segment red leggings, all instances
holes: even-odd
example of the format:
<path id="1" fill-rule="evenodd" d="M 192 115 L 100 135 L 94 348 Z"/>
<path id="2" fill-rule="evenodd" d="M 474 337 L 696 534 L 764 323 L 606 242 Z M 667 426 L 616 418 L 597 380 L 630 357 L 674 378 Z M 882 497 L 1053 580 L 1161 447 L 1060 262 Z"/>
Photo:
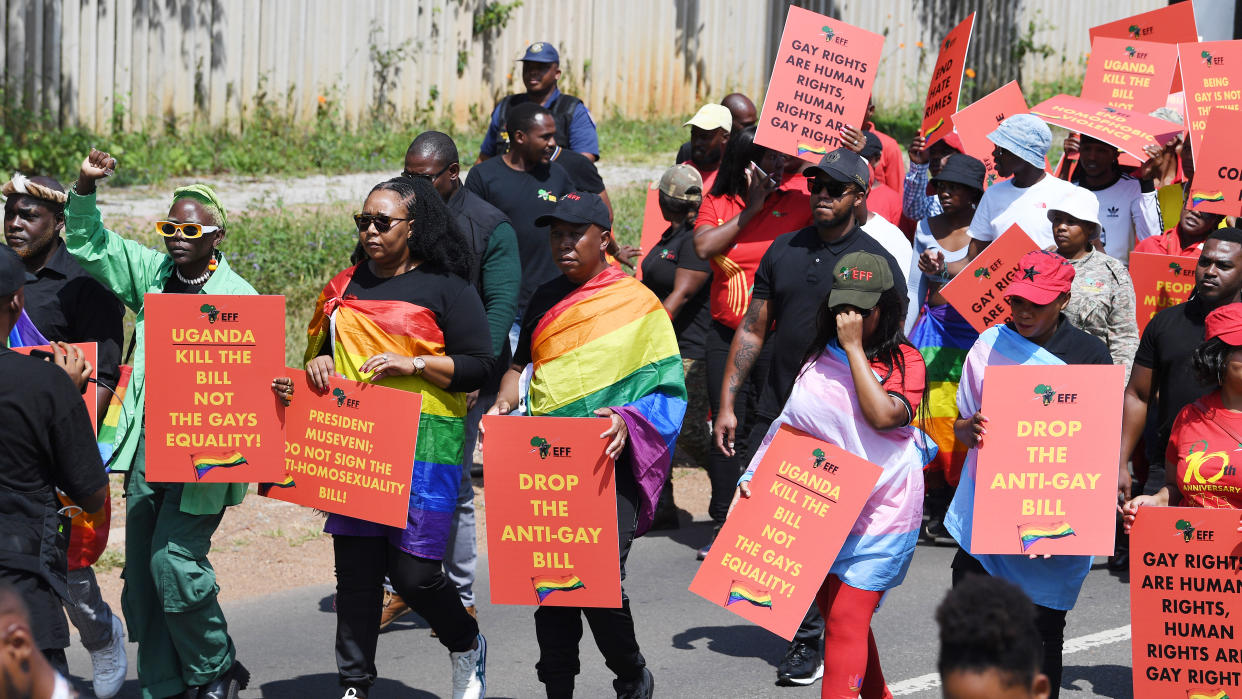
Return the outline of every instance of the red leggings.
<path id="1" fill-rule="evenodd" d="M 826 699 L 854 699 L 860 696 L 864 699 L 891 699 L 892 695 L 888 690 L 882 672 L 878 652 L 870 626 L 871 618 L 882 596 L 883 592 L 861 590 L 842 583 L 836 575 L 829 575 L 817 594 L 816 603 L 825 621 L 824 650 L 825 654 L 821 696 Z"/>

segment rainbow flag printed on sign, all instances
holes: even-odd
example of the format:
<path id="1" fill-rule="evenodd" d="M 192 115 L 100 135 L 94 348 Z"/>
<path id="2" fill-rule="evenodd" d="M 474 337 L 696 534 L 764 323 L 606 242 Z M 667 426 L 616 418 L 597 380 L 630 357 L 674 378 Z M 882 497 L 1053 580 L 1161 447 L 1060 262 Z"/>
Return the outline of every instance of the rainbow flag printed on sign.
<path id="1" fill-rule="evenodd" d="M 1220 202 L 1224 201 L 1224 195 L 1222 191 L 1210 192 L 1206 192 L 1192 191 L 1191 198 L 1191 209 L 1195 208 L 1200 204 L 1204 202 Z"/>
<path id="2" fill-rule="evenodd" d="M 532 583 L 540 604 L 552 593 L 560 591 L 566 592 L 585 588 L 584 584 L 578 576 L 572 574 L 564 576 L 532 576 Z"/>
<path id="3" fill-rule="evenodd" d="M 817 146 L 803 143 L 799 143 L 797 147 L 797 155 L 800 157 L 809 154 L 823 155 L 827 153 L 826 147 L 822 146 Z"/>
<path id="4" fill-rule="evenodd" d="M 729 606 L 735 603 L 745 601 L 755 606 L 772 609 L 772 598 L 768 590 L 756 587 L 744 581 L 732 580 L 725 606 Z"/>
<path id="5" fill-rule="evenodd" d="M 228 451 L 202 452 L 190 455 L 197 479 L 201 480 L 206 473 L 215 468 L 228 468 L 247 463 L 245 457 L 239 452 L 235 450 Z"/>
<path id="6" fill-rule="evenodd" d="M 280 488 L 284 489 L 296 487 L 293 477 L 291 475 L 287 475 L 282 481 L 273 483 L 263 483 L 258 486 L 258 490 L 259 494 L 265 496 L 274 488 Z"/>
<path id="7" fill-rule="evenodd" d="M 929 129 L 928 129 L 926 133 L 922 134 L 925 139 L 940 130 L 943 125 L 944 127 L 945 120 L 941 118 Z"/>
<path id="8" fill-rule="evenodd" d="M 1187 699 L 1229 699 L 1230 695 L 1224 690 L 1198 688 L 1187 690 Z"/>
<path id="9" fill-rule="evenodd" d="M 1049 525 L 1041 524 L 1028 524 L 1019 526 L 1019 534 L 1023 552 L 1025 552 L 1038 541 L 1045 539 L 1057 539 L 1075 535 L 1073 530 L 1065 521 Z"/>

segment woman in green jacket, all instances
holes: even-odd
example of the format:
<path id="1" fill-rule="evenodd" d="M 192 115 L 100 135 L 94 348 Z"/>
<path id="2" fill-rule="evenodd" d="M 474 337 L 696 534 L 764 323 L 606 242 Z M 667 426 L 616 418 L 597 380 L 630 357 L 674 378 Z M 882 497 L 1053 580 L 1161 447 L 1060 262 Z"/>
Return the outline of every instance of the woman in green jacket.
<path id="1" fill-rule="evenodd" d="M 207 559 L 212 537 L 227 506 L 241 503 L 248 484 L 154 483 L 146 481 L 144 401 L 146 382 L 144 359 L 144 294 L 153 293 L 256 294 L 255 290 L 231 269 L 218 249 L 226 234 L 226 211 L 209 186 L 196 184 L 175 189 L 167 220 L 156 223 L 168 253 L 157 252 L 104 228 L 95 198 L 96 182 L 112 174 L 117 162 L 107 154 L 93 149 L 83 163 L 65 210 L 67 249 L 89 273 L 136 313 L 133 370 L 118 427 L 113 470 L 127 470 L 125 491 L 127 508 L 125 584 L 121 601 L 131 639 L 138 643 L 137 669 L 144 699 L 180 696 L 202 699 L 234 699 L 250 678 L 236 656 L 217 597 L 215 573 Z M 292 393 L 292 382 L 282 377 L 274 380 L 273 389 L 285 398 Z"/>

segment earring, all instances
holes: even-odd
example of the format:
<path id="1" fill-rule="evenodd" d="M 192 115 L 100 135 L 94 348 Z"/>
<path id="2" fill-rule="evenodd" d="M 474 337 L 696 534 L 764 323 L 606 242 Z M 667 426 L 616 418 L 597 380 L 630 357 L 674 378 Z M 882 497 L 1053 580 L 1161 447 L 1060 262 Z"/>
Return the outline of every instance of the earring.
<path id="1" fill-rule="evenodd" d="M 213 251 L 211 259 L 208 264 L 207 268 L 210 272 L 214 272 L 218 266 L 217 257 L 218 259 L 218 254 Z"/>

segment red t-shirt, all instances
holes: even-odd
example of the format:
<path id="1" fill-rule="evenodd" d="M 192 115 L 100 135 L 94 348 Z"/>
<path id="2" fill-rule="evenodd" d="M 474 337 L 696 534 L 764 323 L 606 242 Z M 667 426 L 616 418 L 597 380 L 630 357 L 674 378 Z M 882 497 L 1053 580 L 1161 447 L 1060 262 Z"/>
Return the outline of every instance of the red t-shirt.
<path id="1" fill-rule="evenodd" d="M 877 179 L 873 184 L 867 196 L 867 206 L 868 210 L 879 215 L 894 225 L 898 225 L 902 216 L 902 205 L 901 196 L 883 182 Z"/>
<path id="2" fill-rule="evenodd" d="M 1183 247 L 1176 227 L 1167 230 L 1161 235 L 1150 237 L 1138 242 L 1134 248 L 1134 252 L 1166 255 L 1174 255 L 1186 257 L 1198 258 L 1202 250 L 1203 240 L 1188 247 Z"/>
<path id="3" fill-rule="evenodd" d="M 901 196 L 903 192 L 905 172 L 902 147 L 892 137 L 877 130 L 871 121 L 864 124 L 863 129 L 870 131 L 879 138 L 882 148 L 881 157 L 877 171 L 877 177 Z"/>
<path id="4" fill-rule="evenodd" d="M 900 348 L 904 362 L 904 373 L 894 366 L 891 374 L 885 378 L 888 371 L 884 363 L 878 360 L 872 362 L 872 367 L 883 380 L 882 385 L 886 391 L 903 396 L 909 404 L 912 417 L 916 414 L 922 399 L 926 381 L 926 372 L 924 359 L 919 351 L 911 346 L 903 344 Z"/>
<path id="5" fill-rule="evenodd" d="M 1242 463 L 1242 414 L 1224 409 L 1218 389 L 1182 409 L 1173 425 L 1166 453 L 1167 464 L 1176 464 L 1178 489 L 1182 492 L 1184 506 L 1230 509 L 1242 509 L 1242 475 L 1238 468 Z"/>
<path id="6" fill-rule="evenodd" d="M 737 328 L 748 307 L 754 284 L 754 275 L 761 259 L 773 240 L 780 235 L 806 227 L 811 221 L 809 194 L 795 189 L 780 189 L 769 195 L 763 208 L 736 237 L 733 244 L 725 253 L 717 255 L 710 260 L 713 272 L 710 291 L 710 310 L 713 318 L 731 328 Z M 695 228 L 719 226 L 742 212 L 744 205 L 742 197 L 734 195 L 719 196 L 707 195 L 701 204 Z"/>
<path id="7" fill-rule="evenodd" d="M 703 183 L 701 194 L 703 197 L 709 192 L 714 184 L 715 179 L 718 172 L 718 168 L 706 171 L 702 169 L 691 160 L 685 162 L 699 173 Z"/>

